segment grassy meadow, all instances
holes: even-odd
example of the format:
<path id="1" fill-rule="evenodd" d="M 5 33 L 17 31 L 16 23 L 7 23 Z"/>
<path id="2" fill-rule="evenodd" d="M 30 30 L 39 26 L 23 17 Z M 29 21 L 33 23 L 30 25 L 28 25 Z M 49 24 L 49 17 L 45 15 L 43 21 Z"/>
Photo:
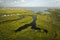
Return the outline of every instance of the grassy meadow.
<path id="1" fill-rule="evenodd" d="M 53 10 L 51 9 L 47 11 L 50 12 L 50 14 L 44 14 L 41 12 L 33 13 L 35 12 L 30 10 L 16 9 L 0 9 L 0 40 L 60 40 L 60 20 L 59 22 L 60 19 L 60 9 L 55 9 Z M 47 35 L 44 31 L 43 33 L 43 30 L 40 31 L 42 32 L 35 30 L 31 29 L 32 26 L 29 27 L 19 32 L 15 33 L 14 30 L 15 30 L 22 26 L 26 24 L 30 24 L 33 20 L 31 16 L 36 16 L 37 18 L 36 22 L 36 26 L 42 29 L 46 29 L 48 30 L 48 31 Z M 57 16 L 58 14 L 59 16 Z"/>

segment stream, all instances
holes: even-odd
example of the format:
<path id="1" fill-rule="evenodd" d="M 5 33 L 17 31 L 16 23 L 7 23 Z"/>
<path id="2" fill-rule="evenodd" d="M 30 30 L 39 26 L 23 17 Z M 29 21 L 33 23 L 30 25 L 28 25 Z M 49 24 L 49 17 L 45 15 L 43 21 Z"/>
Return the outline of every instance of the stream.
<path id="1" fill-rule="evenodd" d="M 42 29 L 36 26 L 36 24 L 37 16 L 31 16 L 33 20 L 30 24 L 26 24 L 22 26 L 15 30 L 15 32 L 18 32 L 23 30 L 29 27 L 30 26 L 32 26 L 31 29 L 40 31 L 41 29 L 42 31 Z M 24 17 L 25 16 L 21 16 L 16 19 L 12 20 L 8 20 L 0 22 L 0 24 L 8 22 L 11 22 L 23 19 Z M 48 31 L 49 30 L 43 29 L 44 32 L 47 33 Z"/>
<path id="2" fill-rule="evenodd" d="M 25 16 L 22 16 L 18 17 L 18 18 L 13 20 L 9 20 L 1 21 L 0 24 L 6 23 L 7 22 L 11 22 L 23 19 L 24 17 Z"/>
<path id="3" fill-rule="evenodd" d="M 32 23 L 28 24 L 24 24 L 26 25 L 20 27 L 16 30 L 14 31 L 17 32 L 18 32 L 27 28 L 30 26 L 32 26 L 31 29 L 38 30 L 42 30 L 40 28 L 36 27 L 36 18 L 37 20 L 36 16 L 32 16 L 32 20 L 33 19 Z"/>

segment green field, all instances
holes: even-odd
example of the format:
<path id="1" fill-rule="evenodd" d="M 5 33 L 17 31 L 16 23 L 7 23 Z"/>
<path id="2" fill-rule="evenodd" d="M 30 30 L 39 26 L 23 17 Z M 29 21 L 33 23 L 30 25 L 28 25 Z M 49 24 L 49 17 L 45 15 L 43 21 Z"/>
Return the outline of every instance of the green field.
<path id="1" fill-rule="evenodd" d="M 55 14 L 43 14 L 41 12 L 37 12 L 37 14 L 34 13 L 33 11 L 30 10 L 14 9 L 14 10 L 11 10 L 11 9 L 4 9 L 4 10 L 2 10 L 0 9 L 0 40 L 60 40 L 60 21 L 59 20 L 60 20 L 60 16 L 57 16 L 57 15 L 60 15 L 60 12 L 59 12 L 60 10 L 56 9 L 56 10 L 48 10 L 50 13 L 55 13 Z M 33 21 L 32 16 L 36 16 L 37 17 L 36 24 L 37 27 L 41 28 L 41 29 L 47 29 L 48 30 L 48 33 L 47 34 L 43 30 L 41 30 L 41 32 L 37 30 L 33 30 L 31 29 L 31 26 L 19 32 L 16 32 L 15 34 L 14 30 L 18 29 L 20 27 L 26 24 L 30 24 Z M 22 16 L 22 18 L 21 19 L 19 19 Z M 58 19 L 57 21 L 56 19 Z M 57 13 L 57 14 L 56 13 Z M 18 19 L 18 20 L 17 20 Z"/>

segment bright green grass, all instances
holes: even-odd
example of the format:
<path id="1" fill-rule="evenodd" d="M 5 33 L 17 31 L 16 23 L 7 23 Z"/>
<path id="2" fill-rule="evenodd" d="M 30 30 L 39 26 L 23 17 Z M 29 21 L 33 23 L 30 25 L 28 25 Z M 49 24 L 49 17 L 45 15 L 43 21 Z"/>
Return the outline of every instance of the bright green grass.
<path id="1" fill-rule="evenodd" d="M 59 29 L 60 24 L 59 26 L 60 22 L 56 22 L 58 23 L 54 25 L 58 25 L 56 26 L 52 25 L 51 19 L 50 19 L 49 15 L 40 15 L 42 16 L 38 16 L 37 19 L 37 26 L 41 28 L 47 29 L 49 31 L 48 35 L 49 34 L 50 37 L 51 35 L 52 39 L 55 34 L 56 31 L 57 35 L 57 37 L 53 40 L 60 40 L 60 27 Z"/>
<path id="2" fill-rule="evenodd" d="M 60 30 L 57 30 L 58 29 L 58 26 L 56 30 L 51 24 L 52 24 L 50 21 L 51 21 L 50 18 L 48 15 L 41 15 L 41 16 L 38 15 L 38 17 L 37 14 L 32 13 L 31 11 L 28 11 L 26 12 L 26 10 L 20 11 L 20 10 L 14 10 L 15 11 L 5 10 L 7 12 L 7 14 L 15 14 L 14 16 L 9 16 L 8 17 L 6 16 L 6 17 L 0 17 L 0 23 L 1 21 L 6 21 L 6 20 L 14 20 L 14 19 L 17 19 L 19 16 L 23 15 L 25 17 L 20 20 L 17 20 L 12 22 L 5 22 L 5 23 L 0 24 L 0 40 L 53 40 L 54 39 L 54 40 L 60 40 Z M 28 16 L 28 15 L 32 15 L 33 16 L 33 15 L 36 15 L 37 17 L 36 26 L 41 28 L 41 29 L 47 29 L 48 30 L 48 33 L 47 34 L 43 32 L 43 30 L 41 30 L 41 32 L 38 31 L 37 30 L 33 30 L 31 29 L 31 26 L 19 32 L 15 33 L 14 30 L 18 29 L 19 27 L 23 26 L 23 25 L 31 23 L 33 20 L 31 16 Z M 55 30 L 58 33 L 58 36 L 56 38 L 53 37 L 55 36 Z M 3 10 L 3 13 L 2 12 L 0 13 L 1 16 L 3 15 L 6 14 Z M 20 15 L 16 15 L 17 12 L 19 12 L 20 13 Z M 21 14 L 21 12 L 25 12 L 25 14 Z M 31 13 L 32 13 L 32 14 Z M 59 25 L 59 24 L 58 24 Z"/>

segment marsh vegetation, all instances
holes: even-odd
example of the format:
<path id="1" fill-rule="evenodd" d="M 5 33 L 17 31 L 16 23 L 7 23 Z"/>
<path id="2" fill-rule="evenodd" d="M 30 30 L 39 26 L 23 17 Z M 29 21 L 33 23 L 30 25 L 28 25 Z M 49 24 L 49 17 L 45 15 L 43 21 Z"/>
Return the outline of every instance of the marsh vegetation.
<path id="1" fill-rule="evenodd" d="M 0 8 L 0 40 L 60 40 L 60 9 L 52 9 L 46 10 L 50 13 L 49 14 L 45 14 L 39 11 L 40 12 L 34 13 L 33 11 L 29 10 L 16 9 L 12 10 L 11 9 L 7 9 L 1 10 Z M 22 29 L 22 30 L 21 31 L 21 29 Z M 19 32 L 16 32 L 17 31 Z"/>

